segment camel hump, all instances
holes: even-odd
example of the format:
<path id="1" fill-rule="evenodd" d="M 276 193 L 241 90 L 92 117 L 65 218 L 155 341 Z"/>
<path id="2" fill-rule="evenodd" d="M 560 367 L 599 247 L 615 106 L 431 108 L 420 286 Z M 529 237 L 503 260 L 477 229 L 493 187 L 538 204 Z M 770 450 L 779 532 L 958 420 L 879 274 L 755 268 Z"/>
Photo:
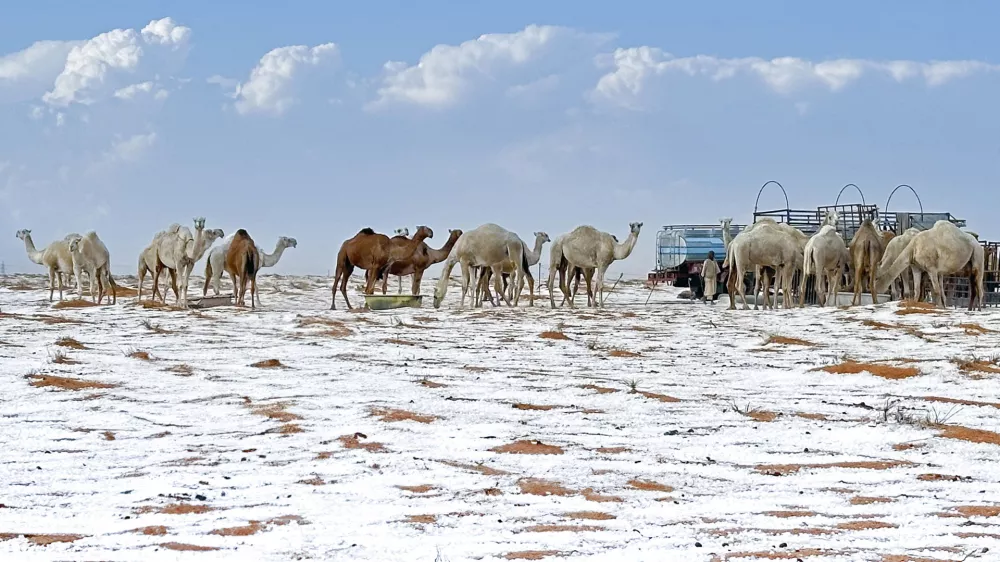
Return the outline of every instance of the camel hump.
<path id="1" fill-rule="evenodd" d="M 244 229 L 243 230 L 242 228 L 235 232 L 234 238 L 248 238 L 249 236 L 248 232 Z"/>
<path id="2" fill-rule="evenodd" d="M 376 234 L 374 230 L 371 227 L 367 227 L 362 229 L 359 231 L 359 234 L 370 235 L 368 236 L 374 235 Z"/>

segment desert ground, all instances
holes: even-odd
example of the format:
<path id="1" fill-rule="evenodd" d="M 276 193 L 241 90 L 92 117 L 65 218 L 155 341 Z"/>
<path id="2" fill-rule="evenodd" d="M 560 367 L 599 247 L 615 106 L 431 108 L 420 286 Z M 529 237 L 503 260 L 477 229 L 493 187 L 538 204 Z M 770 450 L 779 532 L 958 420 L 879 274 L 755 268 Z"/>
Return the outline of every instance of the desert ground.
<path id="1" fill-rule="evenodd" d="M 547 297 L 533 307 L 457 309 L 459 291 L 453 287 L 440 311 L 429 306 L 434 279 L 424 279 L 425 307 L 378 312 L 329 311 L 331 278 L 268 276 L 260 278 L 262 306 L 254 311 L 229 307 L 195 310 L 142 306 L 126 295 L 114 306 L 52 306 L 42 276 L 7 276 L 0 285 L 0 558 L 7 560 L 324 560 L 405 561 L 523 560 L 732 561 L 769 560 L 904 562 L 991 560 L 1000 550 L 1000 311 L 944 311 L 909 302 L 845 308 L 744 311 L 681 301 L 672 287 L 650 292 L 638 281 L 618 284 L 604 309 L 549 309 Z M 354 280 L 351 304 L 364 304 Z M 201 279 L 192 279 L 190 295 L 201 294 Z"/>

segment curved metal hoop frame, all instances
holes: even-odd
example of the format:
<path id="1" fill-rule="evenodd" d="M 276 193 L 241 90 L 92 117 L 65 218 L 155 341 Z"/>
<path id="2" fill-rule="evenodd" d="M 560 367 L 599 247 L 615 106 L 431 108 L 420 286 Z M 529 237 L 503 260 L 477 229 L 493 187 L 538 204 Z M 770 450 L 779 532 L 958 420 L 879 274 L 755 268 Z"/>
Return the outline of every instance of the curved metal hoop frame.
<path id="1" fill-rule="evenodd" d="M 762 185 L 758 192 L 757 197 L 755 203 L 754 212 L 755 216 L 758 211 L 759 200 L 761 195 L 763 191 L 768 185 L 773 184 L 777 185 L 782 192 L 785 200 L 786 205 L 786 209 L 790 208 L 789 201 L 787 195 L 787 193 L 782 185 L 778 182 L 774 180 L 770 180 Z"/>
<path id="2" fill-rule="evenodd" d="M 835 206 L 839 205 L 840 198 L 844 191 L 849 187 L 854 187 L 861 196 L 861 200 L 863 205 L 867 206 L 867 205 L 863 191 L 857 185 L 853 183 L 849 183 L 842 187 L 836 199 Z"/>
<path id="3" fill-rule="evenodd" d="M 891 192 L 888 197 L 885 206 L 885 215 L 888 216 L 889 210 L 889 204 L 893 196 L 897 190 L 904 187 L 909 189 L 913 194 L 917 200 L 920 210 L 921 216 L 925 213 L 919 196 L 917 192 L 914 188 L 909 185 L 905 184 L 900 184 L 895 187 Z"/>

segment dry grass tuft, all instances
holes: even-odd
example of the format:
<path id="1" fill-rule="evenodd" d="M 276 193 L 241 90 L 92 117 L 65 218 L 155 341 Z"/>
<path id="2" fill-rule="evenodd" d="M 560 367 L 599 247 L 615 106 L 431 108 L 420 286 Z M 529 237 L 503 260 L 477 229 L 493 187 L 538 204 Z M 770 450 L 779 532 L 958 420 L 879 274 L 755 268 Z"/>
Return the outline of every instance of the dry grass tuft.
<path id="1" fill-rule="evenodd" d="M 648 491 L 665 492 L 667 493 L 675 491 L 673 487 L 652 481 L 639 479 L 633 479 L 628 482 L 629 487 L 639 490 Z"/>
<path id="2" fill-rule="evenodd" d="M 152 359 L 151 355 L 147 352 L 143 350 L 139 350 L 132 348 L 130 348 L 124 351 L 125 356 L 130 358 L 137 359 L 145 361 L 151 361 Z"/>
<path id="3" fill-rule="evenodd" d="M 318 317 L 300 317 L 297 321 L 298 327 L 317 326 L 325 327 L 321 334 L 336 338 L 343 338 L 352 335 L 353 331 L 342 322 L 337 320 L 329 319 Z"/>
<path id="4" fill-rule="evenodd" d="M 857 374 L 865 372 L 878 377 L 895 380 L 908 378 L 920 375 L 920 371 L 914 367 L 900 367 L 869 363 L 861 363 L 849 360 L 838 364 L 817 368 L 812 371 L 822 371 L 835 374 Z"/>
<path id="5" fill-rule="evenodd" d="M 53 309 L 82 308 L 99 306 L 97 304 L 91 301 L 82 299 L 73 299 L 71 300 L 66 300 L 60 301 L 52 305 Z"/>
<path id="6" fill-rule="evenodd" d="M 797 412 L 795 416 L 806 419 L 822 421 L 825 421 L 829 419 L 827 415 L 815 413 Z"/>
<path id="7" fill-rule="evenodd" d="M 117 385 L 113 384 L 82 380 L 73 378 L 39 374 L 30 374 L 25 376 L 33 387 L 52 387 L 63 390 L 75 390 L 115 388 Z"/>
<path id="8" fill-rule="evenodd" d="M 533 441 L 521 440 L 506 445 L 495 447 L 488 450 L 498 453 L 520 454 L 539 455 L 560 455 L 564 453 L 564 450 L 558 446 L 544 444 L 539 441 Z"/>
<path id="9" fill-rule="evenodd" d="M 112 441 L 116 440 L 115 434 L 113 432 L 109 431 L 105 431 L 102 435 L 103 435 L 104 439 L 108 441 Z"/>
<path id="10" fill-rule="evenodd" d="M 221 550 L 216 547 L 203 546 L 174 542 L 169 542 L 167 543 L 162 543 L 158 546 L 168 550 L 179 551 L 202 552 Z"/>
<path id="11" fill-rule="evenodd" d="M 552 550 L 542 551 L 533 550 L 531 551 L 519 551 L 507 553 L 502 557 L 506 560 L 541 560 L 549 557 L 561 555 L 561 552 Z"/>
<path id="12" fill-rule="evenodd" d="M 957 358 L 953 360 L 961 372 L 968 373 L 1000 373 L 1000 357 L 995 357 L 988 359 L 983 359 L 975 357 L 967 359 Z"/>
<path id="13" fill-rule="evenodd" d="M 266 369 L 275 368 L 281 368 L 285 367 L 279 360 L 275 359 L 268 359 L 251 364 L 250 367 Z"/>
<path id="14" fill-rule="evenodd" d="M 417 346 L 418 344 L 412 341 L 395 338 L 389 338 L 382 340 L 385 343 L 407 346 Z"/>
<path id="15" fill-rule="evenodd" d="M 266 529 L 266 527 L 258 521 L 250 521 L 247 525 L 217 529 L 210 532 L 211 535 L 228 536 L 248 536 L 256 534 L 261 531 Z"/>
<path id="16" fill-rule="evenodd" d="M 305 432 L 299 425 L 290 423 L 286 423 L 273 430 L 268 430 L 267 433 L 276 433 L 286 435 L 300 433 Z"/>
<path id="17" fill-rule="evenodd" d="M 779 518 L 802 518 L 813 517 L 817 515 L 816 512 L 801 510 L 794 510 L 790 511 L 770 511 L 762 513 L 764 515 Z"/>
<path id="18" fill-rule="evenodd" d="M 84 350 L 89 349 L 78 341 L 73 338 L 69 337 L 62 337 L 55 342 L 55 345 L 61 347 L 78 350 Z"/>
<path id="19" fill-rule="evenodd" d="M 537 405 L 522 403 L 515 403 L 511 405 L 514 409 L 532 411 L 548 411 L 556 408 L 559 406 L 551 405 Z"/>
<path id="20" fill-rule="evenodd" d="M 955 511 L 966 517 L 1000 517 L 1000 505 L 993 505 L 991 506 L 960 506 L 953 509 Z"/>
<path id="21" fill-rule="evenodd" d="M 115 297 L 138 297 L 138 290 L 127 286 L 116 285 L 114 292 Z"/>
<path id="22" fill-rule="evenodd" d="M 296 483 L 315 486 L 321 486 L 327 484 L 319 475 L 315 475 L 311 478 L 301 480 Z"/>
<path id="23" fill-rule="evenodd" d="M 971 400 L 942 397 L 932 396 L 925 396 L 921 399 L 931 402 L 935 402 L 955 404 L 969 406 L 976 406 L 991 407 L 1000 409 L 1000 403 L 992 402 L 984 402 Z"/>
<path id="24" fill-rule="evenodd" d="M 184 376 L 191 376 L 193 373 L 193 369 L 190 365 L 184 364 L 180 364 L 169 367 L 163 370 L 179 375 Z"/>
<path id="25" fill-rule="evenodd" d="M 149 331 L 158 334 L 169 334 L 173 332 L 164 328 L 159 324 L 153 324 L 150 320 L 146 319 L 141 322 L 141 325 Z"/>
<path id="26" fill-rule="evenodd" d="M 85 537 L 83 535 L 69 534 L 32 534 L 10 533 L 0 533 L 0 541 L 4 541 L 23 537 L 36 546 L 45 546 L 56 543 L 72 543 Z"/>
<path id="27" fill-rule="evenodd" d="M 55 364 L 71 365 L 75 365 L 80 363 L 80 362 L 70 358 L 63 351 L 57 351 L 52 354 L 51 362 Z"/>
<path id="28" fill-rule="evenodd" d="M 606 530 L 606 527 L 590 525 L 581 525 L 577 526 L 571 525 L 562 525 L 547 524 L 543 525 L 537 525 L 525 528 L 521 532 L 537 533 L 554 532 L 590 532 Z"/>
<path id="29" fill-rule="evenodd" d="M 622 349 L 611 349 L 608 354 L 612 357 L 620 357 L 624 358 L 639 357 L 641 354 L 637 352 L 634 352 Z"/>
<path id="30" fill-rule="evenodd" d="M 419 385 L 429 388 L 440 388 L 448 386 L 442 383 L 436 382 L 425 378 L 418 381 Z"/>
<path id="31" fill-rule="evenodd" d="M 522 494 L 526 494 L 542 496 L 567 496 L 576 495 L 577 492 L 563 486 L 557 482 L 547 480 L 531 478 L 523 478 L 516 482 Z"/>
<path id="32" fill-rule="evenodd" d="M 203 514 L 218 510 L 216 508 L 201 504 L 176 503 L 160 507 L 148 506 L 137 508 L 135 511 L 140 514 L 154 513 L 172 515 L 197 514 Z"/>
<path id="33" fill-rule="evenodd" d="M 253 405 L 249 406 L 252 414 L 261 416 L 285 423 L 303 419 L 301 416 L 287 411 L 287 408 L 293 404 L 287 402 L 276 403 L 260 405 Z"/>
<path id="34" fill-rule="evenodd" d="M 545 331 L 538 335 L 541 339 L 559 340 L 569 340 L 570 338 L 560 331 Z"/>
<path id="35" fill-rule="evenodd" d="M 419 524 L 432 524 L 436 522 L 437 518 L 435 515 L 427 514 L 420 515 L 410 515 L 406 516 L 407 518 L 404 522 L 408 523 Z"/>
<path id="36" fill-rule="evenodd" d="M 603 447 L 601 448 L 597 448 L 595 451 L 602 454 L 618 454 L 628 452 L 631 450 L 625 447 Z"/>
<path id="37" fill-rule="evenodd" d="M 591 384 L 587 384 L 585 385 L 581 385 L 580 388 L 596 391 L 599 394 L 607 394 L 612 393 L 619 392 L 619 390 L 613 388 L 603 387 Z"/>
<path id="38" fill-rule="evenodd" d="M 397 485 L 396 488 L 406 491 L 419 494 L 424 494 L 432 491 L 436 489 L 436 487 L 428 484 L 423 485 L 407 486 L 401 485 Z"/>
<path id="39" fill-rule="evenodd" d="M 810 347 L 816 347 L 817 344 L 802 339 L 777 335 L 771 335 L 765 340 L 764 345 L 774 344 L 775 345 L 792 345 Z"/>
<path id="40" fill-rule="evenodd" d="M 978 336 L 983 335 L 989 333 L 995 333 L 996 331 L 984 327 L 980 324 L 976 323 L 961 323 L 957 326 L 963 329 L 967 335 Z"/>
<path id="41" fill-rule="evenodd" d="M 359 449 L 374 453 L 385 452 L 387 451 L 383 444 L 375 442 L 367 442 L 363 443 L 359 440 L 367 438 L 364 434 L 356 433 L 353 435 L 347 435 L 336 438 L 342 445 L 345 449 Z"/>
<path id="42" fill-rule="evenodd" d="M 409 411 L 389 408 L 370 408 L 370 415 L 377 417 L 383 422 L 414 421 L 420 423 L 428 424 L 440 418 L 438 416 L 417 414 Z"/>
<path id="43" fill-rule="evenodd" d="M 849 461 L 845 462 L 800 464 L 764 464 L 755 466 L 755 471 L 765 474 L 776 476 L 782 476 L 796 473 L 803 469 L 843 468 L 852 469 L 887 470 L 894 468 L 911 466 L 914 464 L 906 461 Z"/>
<path id="44" fill-rule="evenodd" d="M 897 528 L 897 525 L 875 520 L 860 520 L 856 521 L 853 521 L 841 523 L 836 525 L 836 528 L 843 530 L 849 530 L 858 531 L 891 528 Z"/>
<path id="45" fill-rule="evenodd" d="M 637 393 L 647 398 L 657 400 L 661 402 L 668 403 L 672 403 L 681 402 L 680 399 L 665 395 L 644 391 L 634 391 L 632 392 Z"/>
<path id="46" fill-rule="evenodd" d="M 961 440 L 973 443 L 985 444 L 1000 445 L 1000 434 L 990 431 L 968 428 L 963 426 L 939 424 L 932 427 L 942 430 L 938 437 Z"/>
<path id="47" fill-rule="evenodd" d="M 580 492 L 587 501 L 598 503 L 620 503 L 624 501 L 622 498 L 617 496 L 603 495 L 597 493 L 591 488 L 587 488 Z"/>
<path id="48" fill-rule="evenodd" d="M 574 512 L 564 513 L 563 516 L 568 519 L 589 520 L 611 520 L 616 519 L 616 516 L 605 512 L 589 511 L 580 511 L 578 512 Z"/>
<path id="49" fill-rule="evenodd" d="M 850 499 L 850 503 L 853 505 L 867 505 L 879 503 L 890 503 L 894 501 L 890 498 L 886 497 L 876 497 L 856 496 Z"/>
<path id="50" fill-rule="evenodd" d="M 146 527 L 138 528 L 131 531 L 131 532 L 144 535 L 151 536 L 163 536 L 167 534 L 168 528 L 164 526 L 148 526 Z"/>
<path id="51" fill-rule="evenodd" d="M 898 451 L 905 451 L 924 447 L 926 445 L 922 443 L 899 443 L 892 446 L 893 450 Z"/>

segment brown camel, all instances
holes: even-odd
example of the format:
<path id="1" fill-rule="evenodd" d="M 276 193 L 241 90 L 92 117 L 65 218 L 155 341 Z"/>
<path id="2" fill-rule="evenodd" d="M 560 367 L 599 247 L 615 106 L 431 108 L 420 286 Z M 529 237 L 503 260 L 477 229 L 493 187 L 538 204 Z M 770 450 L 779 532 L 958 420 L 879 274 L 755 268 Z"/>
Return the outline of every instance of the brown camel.
<path id="1" fill-rule="evenodd" d="M 234 288 L 234 292 L 238 292 L 235 305 L 240 306 L 245 306 L 245 297 L 248 281 L 251 287 L 251 307 L 255 309 L 256 281 L 256 276 L 260 266 L 260 255 L 254 242 L 245 229 L 239 229 L 235 234 L 226 255 L 225 268 L 232 278 Z"/>
<path id="2" fill-rule="evenodd" d="M 412 275 L 412 295 L 419 295 L 421 282 L 424 271 L 433 265 L 442 262 L 447 258 L 455 244 L 463 232 L 459 229 L 449 230 L 449 237 L 446 243 L 439 249 L 430 248 L 425 242 L 421 242 L 409 261 L 397 261 L 390 264 L 387 275 L 403 276 Z"/>
<path id="3" fill-rule="evenodd" d="M 385 271 L 381 271 L 377 272 L 377 279 L 382 279 L 382 293 L 386 295 L 387 289 L 388 277 L 394 267 L 405 267 L 411 265 L 422 244 L 425 246 L 424 240 L 433 237 L 433 230 L 425 226 L 418 226 L 417 230 L 412 239 L 404 236 L 395 236 L 390 239 L 390 244 L 389 249 L 390 257 L 388 267 Z"/>
<path id="4" fill-rule="evenodd" d="M 854 293 L 852 305 L 859 305 L 863 288 L 863 279 L 866 274 L 869 282 L 869 290 L 873 304 L 877 304 L 876 279 L 879 264 L 885 250 L 884 237 L 874 225 L 871 219 L 865 219 L 853 237 L 849 245 L 849 249 L 851 261 L 851 267 L 854 279 Z"/>
<path id="5" fill-rule="evenodd" d="M 335 299 L 337 290 L 339 286 L 349 310 L 352 308 L 348 299 L 346 289 L 348 281 L 355 267 L 366 270 L 365 294 L 372 295 L 380 273 L 387 268 L 389 263 L 391 242 L 387 235 L 376 233 L 372 228 L 364 228 L 353 237 L 345 241 L 339 250 L 336 265 L 335 278 L 332 290 L 332 297 L 331 310 L 335 310 Z"/>

